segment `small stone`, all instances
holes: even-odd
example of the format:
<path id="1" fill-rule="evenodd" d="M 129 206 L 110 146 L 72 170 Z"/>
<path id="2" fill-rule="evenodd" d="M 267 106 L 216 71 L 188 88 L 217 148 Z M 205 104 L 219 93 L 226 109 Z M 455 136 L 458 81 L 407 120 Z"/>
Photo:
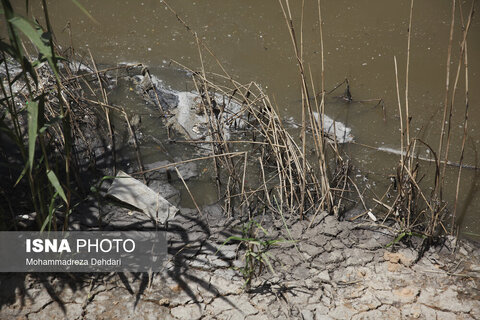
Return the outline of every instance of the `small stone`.
<path id="1" fill-rule="evenodd" d="M 410 267 L 413 263 L 417 257 L 417 253 L 412 249 L 408 248 L 409 249 L 405 248 L 404 249 L 400 249 L 398 252 L 400 255 L 400 263 L 401 263 L 405 266 Z"/>
<path id="2" fill-rule="evenodd" d="M 414 291 L 410 288 L 406 287 L 406 288 L 396 290 L 395 289 L 393 293 L 397 295 L 397 296 L 409 298 L 414 297 L 416 293 L 414 292 L 416 291 L 418 294 L 418 289 Z"/>

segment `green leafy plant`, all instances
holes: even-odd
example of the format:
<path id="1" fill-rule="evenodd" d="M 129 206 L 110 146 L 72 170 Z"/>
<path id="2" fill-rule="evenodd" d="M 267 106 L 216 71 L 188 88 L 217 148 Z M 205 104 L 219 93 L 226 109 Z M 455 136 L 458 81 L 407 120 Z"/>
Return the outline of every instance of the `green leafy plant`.
<path id="1" fill-rule="evenodd" d="M 70 181 L 71 163 L 72 138 L 70 126 L 70 118 L 62 94 L 62 87 L 57 62 L 64 59 L 56 55 L 52 37 L 52 32 L 45 1 L 43 1 L 44 17 L 47 22 L 47 27 L 45 31 L 38 23 L 23 17 L 15 12 L 9 0 L 1 0 L 2 8 L 1 13 L 4 17 L 8 32 L 8 40 L 0 39 L 0 63 L 5 71 L 6 77 L 0 84 L 2 96 L 0 100 L 0 105 L 3 115 L 0 125 L 0 130 L 16 145 L 24 165 L 23 169 L 13 187 L 17 186 L 23 179 L 27 179 L 30 187 L 31 202 L 41 229 L 50 228 L 55 220 L 55 212 L 61 208 L 65 217 L 65 224 L 70 211 L 71 195 Z M 42 80 L 38 74 L 45 62 L 48 66 L 47 77 L 53 80 L 55 90 L 47 89 L 45 83 L 41 84 Z M 38 53 L 38 59 L 34 59 L 26 53 L 23 44 L 25 38 Z M 56 157 L 52 157 L 52 150 L 58 150 L 60 154 Z M 55 96 L 57 103 L 49 103 Z M 13 71 L 15 66 L 19 66 L 20 71 Z M 22 89 L 15 88 L 16 84 L 21 84 Z"/>
<path id="2" fill-rule="evenodd" d="M 231 236 L 226 239 L 222 245 L 232 242 L 239 242 L 244 250 L 243 256 L 244 264 L 242 267 L 237 268 L 241 273 L 245 281 L 244 285 L 247 290 L 250 288 L 252 280 L 257 276 L 261 274 L 266 266 L 273 274 L 276 274 L 271 262 L 271 255 L 269 251 L 272 247 L 281 243 L 292 242 L 284 239 L 268 239 L 269 234 L 260 224 L 253 220 L 249 220 L 242 228 L 242 236 Z M 217 254 L 221 248 L 221 246 L 216 253 Z M 263 236 L 258 234 L 263 233 Z"/>
<path id="3" fill-rule="evenodd" d="M 406 237 L 411 237 L 413 236 L 418 237 L 424 239 L 428 237 L 424 235 L 416 232 L 406 231 L 399 233 L 398 235 L 393 241 L 386 246 L 386 248 L 388 248 L 398 243 L 403 239 Z"/>

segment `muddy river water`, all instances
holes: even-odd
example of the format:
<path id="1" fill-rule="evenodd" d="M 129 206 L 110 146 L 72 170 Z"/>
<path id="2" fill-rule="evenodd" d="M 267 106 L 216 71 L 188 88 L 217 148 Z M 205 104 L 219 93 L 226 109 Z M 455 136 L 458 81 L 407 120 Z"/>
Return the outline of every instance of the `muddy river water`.
<path id="1" fill-rule="evenodd" d="M 358 143 L 376 147 L 399 149 L 399 120 L 395 82 L 394 55 L 398 61 L 401 97 L 404 101 L 404 89 L 410 1 L 386 0 L 323 0 L 322 5 L 325 57 L 325 82 L 327 91 L 348 77 L 354 102 L 348 104 L 333 97 L 342 94 L 342 89 L 333 93 L 327 102 L 326 111 L 329 116 L 348 125 Z M 256 81 L 274 98 L 284 117 L 301 118 L 299 77 L 288 32 L 279 3 L 275 0 L 171 0 L 170 5 L 209 46 L 229 73 L 242 82 Z M 84 6 L 99 23 L 94 23 L 77 8 L 72 1 L 49 1 L 57 37 L 64 43 L 72 43 L 81 52 L 91 51 L 98 63 L 110 64 L 125 62 L 140 62 L 150 67 L 153 73 L 177 89 L 185 89 L 186 81 L 168 63 L 172 59 L 195 69 L 200 66 L 197 48 L 193 38 L 159 0 L 81 0 Z M 409 103 L 412 120 L 411 135 L 422 139 L 437 149 L 442 119 L 446 77 L 447 51 L 451 16 L 451 1 L 424 0 L 415 1 L 411 45 Z M 465 163 L 474 166 L 477 162 L 476 154 L 480 139 L 480 20 L 475 17 L 472 23 L 468 40 L 469 82 L 470 109 Z M 387 176 L 394 172 L 399 156 L 353 144 L 343 146 L 353 163 L 373 183 L 379 185 L 386 184 Z M 480 194 L 475 170 L 463 169 L 458 217 L 463 233 L 480 233 Z M 306 0 L 304 14 L 304 55 L 318 89 L 321 83 L 321 63 L 317 1 Z M 461 72 L 452 125 L 451 161 L 459 162 L 463 129 L 465 74 Z M 458 5 L 456 9 L 451 70 L 451 85 L 457 68 L 461 38 L 462 17 Z M 448 200 L 453 201 L 458 168 L 448 168 L 447 185 Z M 386 118 L 375 102 L 360 103 L 355 101 L 381 98 L 385 101 Z M 291 1 L 293 16 L 299 23 L 301 1 Z M 465 24 L 472 3 L 461 0 Z M 206 57 L 206 69 L 218 71 L 213 59 Z M 65 27 L 68 23 L 71 30 L 71 39 Z M 20 7 L 25 1 L 18 1 Z"/>

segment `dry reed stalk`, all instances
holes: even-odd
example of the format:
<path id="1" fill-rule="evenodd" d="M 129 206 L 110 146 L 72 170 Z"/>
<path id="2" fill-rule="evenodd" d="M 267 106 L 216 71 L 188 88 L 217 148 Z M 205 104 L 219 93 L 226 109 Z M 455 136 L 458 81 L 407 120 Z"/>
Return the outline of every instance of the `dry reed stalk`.
<path id="1" fill-rule="evenodd" d="M 322 202 L 322 206 L 326 203 L 329 212 L 333 206 L 333 198 L 329 189 L 330 185 L 328 178 L 328 174 L 326 166 L 325 151 L 325 141 L 323 131 L 324 99 L 324 78 L 323 55 L 322 57 L 322 100 L 320 106 L 321 111 L 319 114 L 320 118 L 318 122 L 313 116 L 313 110 L 310 101 L 309 89 L 307 83 L 307 78 L 305 73 L 305 69 L 303 61 L 299 51 L 297 40 L 291 12 L 289 1 L 285 0 L 285 4 L 284 6 L 283 1 L 279 0 L 286 23 L 288 27 L 293 48 L 298 64 L 299 72 L 302 85 L 302 109 L 307 108 L 310 117 L 310 121 L 314 132 L 314 142 L 316 147 L 320 170 L 322 193 L 327 194 L 326 202 Z M 320 1 L 319 4 L 319 20 L 321 31 L 322 29 L 321 10 Z M 323 54 L 323 36 L 321 36 L 322 54 Z M 317 104 L 317 110 L 319 109 L 318 104 Z M 305 127 L 305 123 L 301 124 Z"/>
<path id="2" fill-rule="evenodd" d="M 159 111 L 161 116 L 165 116 L 165 113 L 160 102 L 160 100 L 157 92 L 156 87 L 153 81 L 149 70 L 147 70 L 149 69 L 144 67 L 144 71 L 145 75 L 148 79 L 151 85 L 152 85 L 152 89 L 154 93 L 155 99 L 158 106 Z"/>
<path id="3" fill-rule="evenodd" d="M 249 110 L 257 120 L 260 125 L 262 137 L 266 138 L 275 156 L 276 166 L 278 173 L 281 191 L 280 195 L 280 199 L 284 199 L 284 195 L 288 195 L 289 208 L 293 209 L 295 204 L 299 200 L 295 191 L 295 187 L 297 178 L 292 173 L 296 172 L 299 176 L 303 176 L 302 167 L 303 167 L 301 157 L 296 155 L 301 151 L 282 127 L 278 117 L 274 112 L 272 108 L 267 105 L 264 109 L 263 117 L 267 119 L 266 123 L 256 109 Z M 309 191 L 306 192 L 307 196 L 311 202 L 313 197 Z M 306 170 L 311 170 L 308 164 Z M 307 183 L 301 182 L 302 185 Z"/>
<path id="4" fill-rule="evenodd" d="M 104 103 L 100 101 L 93 100 L 86 98 L 79 97 L 78 100 L 93 104 L 98 105 L 102 107 L 110 109 L 118 112 L 121 113 L 123 112 L 123 109 L 109 104 Z"/>
<path id="5" fill-rule="evenodd" d="M 60 76 L 55 76 L 54 78 L 57 88 L 56 92 L 59 103 L 60 114 L 62 117 L 62 137 L 64 141 L 64 146 L 65 154 L 64 158 L 65 162 L 66 192 L 66 201 L 64 229 L 65 231 L 68 226 L 68 214 L 70 213 L 71 203 L 71 164 L 72 146 L 71 117 L 71 111 L 68 104 L 66 106 L 67 110 L 63 104 L 62 93 L 62 86 Z M 42 5 L 47 29 L 48 33 L 53 34 L 53 29 L 50 20 L 46 0 L 42 0 Z M 52 64 L 57 64 L 58 59 L 55 53 L 55 45 L 54 45 L 53 36 L 48 39 L 52 60 Z M 52 71 L 56 72 L 57 67 Z"/>
<path id="6" fill-rule="evenodd" d="M 410 170 L 410 169 L 403 165 L 403 168 L 410 178 L 410 180 L 409 181 L 414 184 L 417 189 L 422 197 L 425 203 L 433 214 L 437 210 L 434 210 L 430 203 L 425 196 L 422 191 L 418 184 L 414 175 Z"/>
<path id="7" fill-rule="evenodd" d="M 230 80 L 234 80 L 231 78 L 221 62 L 211 50 L 202 40 L 198 38 L 197 34 L 193 30 L 178 14 L 169 4 L 166 0 L 162 0 L 162 2 L 172 14 L 174 14 L 179 22 L 185 27 L 185 29 L 193 35 L 197 42 L 197 44 L 200 44 L 203 49 L 207 51 L 224 73 Z"/>
<path id="8" fill-rule="evenodd" d="M 220 176 L 219 171 L 219 167 L 216 156 L 213 160 L 215 172 L 216 177 L 215 178 L 217 189 L 217 195 L 219 199 L 220 197 L 221 193 Z M 211 147 L 212 152 L 215 156 L 217 154 L 215 151 L 215 145 L 212 144 Z M 197 91 L 199 93 L 201 92 L 194 78 L 194 84 Z"/>
<path id="9" fill-rule="evenodd" d="M 302 84 L 302 143 L 299 147 L 284 127 L 270 100 L 256 83 L 241 84 L 231 77 L 211 50 L 199 39 L 195 33 L 176 13 L 168 4 L 164 2 L 168 8 L 195 38 L 201 62 L 201 72 L 192 72 L 195 89 L 201 97 L 210 129 L 211 141 L 205 142 L 212 147 L 213 158 L 216 163 L 218 182 L 222 174 L 228 174 L 228 183 L 218 188 L 219 196 L 223 191 L 225 195 L 225 206 L 229 214 L 233 212 L 235 198 L 240 198 L 240 206 L 244 208 L 249 207 L 249 203 L 262 203 L 273 212 L 278 212 L 278 207 L 287 212 L 298 214 L 301 219 L 307 212 L 318 213 L 321 208 L 327 207 L 331 209 L 334 203 L 334 196 L 330 189 L 325 153 L 325 138 L 322 121 L 324 112 L 324 80 L 322 79 L 322 101 L 315 106 L 322 117 L 318 121 L 314 118 L 303 60 L 303 12 L 301 22 L 300 43 L 297 42 L 289 0 L 282 7 L 289 30 L 296 57 L 300 65 L 300 72 Z M 224 130 L 237 120 L 243 123 L 242 135 L 251 134 L 251 142 L 247 138 L 242 147 L 254 149 L 238 153 L 244 155 L 243 164 L 238 161 L 234 165 L 232 155 L 228 150 L 228 143 L 223 134 Z M 320 173 L 313 169 L 306 156 L 307 151 L 305 130 L 307 121 L 307 114 L 314 132 L 314 137 Z M 261 154 L 259 162 L 261 171 L 260 186 L 251 185 L 253 180 L 247 178 L 248 168 L 253 165 L 248 159 L 250 155 Z M 226 116 L 215 116 L 213 111 L 214 103 L 218 105 L 217 96 L 214 92 L 224 96 L 223 105 L 229 105 L 232 100 L 241 105 L 241 110 L 230 115 L 228 110 L 222 110 L 220 114 Z M 221 69 L 224 74 L 207 73 L 204 66 L 203 50 L 208 52 Z M 209 77 L 226 81 L 230 85 L 220 84 Z M 322 78 L 324 73 L 323 60 L 323 35 L 322 38 Z M 270 169 L 273 165 L 274 175 L 267 180 L 266 175 L 272 173 Z M 276 185 L 270 188 L 269 184 L 275 181 Z M 272 202 L 271 191 L 276 200 Z M 232 143 L 243 143 L 235 139 Z M 338 148 L 333 149 L 338 154 Z M 218 164 L 221 160 L 222 166 Z"/>
<path id="10" fill-rule="evenodd" d="M 401 104 L 399 87 L 398 74 L 398 70 L 396 56 L 394 56 L 395 76 L 396 83 L 396 87 L 398 106 L 399 114 L 400 128 L 401 134 L 400 132 L 401 152 L 401 163 L 403 167 L 404 159 L 404 134 L 403 123 L 402 108 Z"/>
<path id="11" fill-rule="evenodd" d="M 452 0 L 452 12 L 450 30 L 449 36 L 449 40 L 447 52 L 446 75 L 445 93 L 444 100 L 444 107 L 442 123 L 439 145 L 438 150 L 438 159 L 442 159 L 443 142 L 445 134 L 445 128 L 447 115 L 450 80 L 450 67 L 452 46 L 453 38 L 453 34 L 455 22 L 455 16 L 456 0 Z M 441 176 L 441 182 L 435 186 L 435 192 L 439 192 L 441 198 L 442 198 L 443 184 L 444 180 Z M 436 165 L 440 166 L 439 164 Z"/>
<path id="12" fill-rule="evenodd" d="M 355 183 L 349 176 L 348 179 L 349 179 L 351 184 L 353 185 L 356 190 L 360 200 L 361 200 L 363 206 L 366 212 L 370 211 L 369 210 L 364 200 L 362 193 L 360 193 L 360 192 L 357 185 Z"/>
<path id="13" fill-rule="evenodd" d="M 302 182 L 301 201 L 299 211 L 300 209 L 299 215 L 301 220 L 303 220 L 303 212 L 305 201 L 305 194 L 304 190 L 305 190 L 306 158 L 306 130 L 305 107 L 306 107 L 305 100 L 309 98 L 303 94 L 305 93 L 302 90 L 302 127 L 301 131 L 302 151 L 303 156 L 302 159 L 302 164 L 304 169 L 303 172 L 304 176 L 302 178 Z M 304 7 L 304 0 L 302 0 L 301 20 L 301 24 L 300 37 L 301 35 L 300 44 L 300 58 L 303 62 L 303 29 Z"/>
<path id="14" fill-rule="evenodd" d="M 98 70 L 97 70 L 99 74 L 103 74 L 112 71 L 137 67 L 144 66 L 141 64 L 136 64 L 132 65 L 124 65 L 113 67 L 106 68 Z M 88 73 L 75 75 L 71 75 L 67 77 L 63 80 L 65 84 L 65 82 L 69 82 L 73 80 L 77 80 L 81 78 L 85 78 L 89 77 L 93 74 L 95 74 L 95 72 L 91 72 L 93 73 Z"/>
<path id="15" fill-rule="evenodd" d="M 472 8 L 470 12 L 469 19 L 467 24 L 467 28 L 464 28 L 464 35 L 462 45 L 464 52 L 464 56 L 465 80 L 465 108 L 463 128 L 463 133 L 461 149 L 460 158 L 459 162 L 460 166 L 458 171 L 456 188 L 455 197 L 454 207 L 452 216 L 451 227 L 451 233 L 453 234 L 456 216 L 458 202 L 463 161 L 468 127 L 469 105 L 469 91 L 468 60 L 467 47 L 466 36 L 470 25 L 471 19 L 473 15 L 474 1 L 472 1 Z M 463 15 L 462 17 L 462 26 L 463 24 Z"/>
<path id="16" fill-rule="evenodd" d="M 244 203 L 242 206 L 242 211 L 245 212 L 245 206 L 246 204 L 247 208 L 250 208 L 250 204 L 248 200 L 248 197 L 245 197 L 245 185 L 247 166 L 247 157 L 248 153 L 246 152 L 245 151 L 244 158 L 243 173 L 242 177 L 241 188 L 241 192 L 243 196 L 245 199 Z M 248 210 L 249 221 L 252 218 L 250 210 Z"/>
<path id="17" fill-rule="evenodd" d="M 389 210 L 389 211 L 393 211 L 393 207 L 388 205 L 383 202 L 382 203 L 382 199 L 379 200 L 375 198 L 372 198 L 373 201 Z"/>
<path id="18" fill-rule="evenodd" d="M 314 118 L 313 112 L 309 113 L 310 120 L 314 134 L 314 141 L 317 148 L 317 152 L 320 156 L 322 163 L 326 160 L 324 156 L 325 150 L 326 145 L 330 146 L 334 153 L 337 159 L 342 163 L 344 162 L 343 158 L 339 151 L 339 147 L 337 139 L 336 134 L 333 134 L 333 138 L 327 133 L 323 129 L 324 109 L 324 105 L 322 108 L 323 111 L 320 111 L 318 100 L 318 95 L 316 91 L 313 79 L 313 75 L 309 64 L 310 82 L 314 99 L 314 104 L 316 108 L 316 111 L 320 118 L 318 120 Z M 327 143 L 326 140 L 327 137 L 334 142 L 332 143 Z M 334 128 L 333 132 L 336 132 L 336 126 L 334 121 Z M 319 103 L 325 103 L 322 101 Z"/>
<path id="19" fill-rule="evenodd" d="M 325 96 L 325 77 L 324 56 L 324 51 L 323 30 L 323 22 L 321 10 L 321 2 L 322 1 L 318 0 L 318 14 L 319 30 L 321 51 L 321 91 L 322 96 L 321 103 L 321 112 L 319 112 L 322 116 L 322 118 L 324 114 Z M 321 132 L 323 132 L 323 117 L 321 123 L 320 121 L 321 127 Z M 316 102 L 317 108 L 318 108 L 318 104 Z"/>
<path id="20" fill-rule="evenodd" d="M 409 77 L 410 55 L 410 49 L 412 29 L 413 12 L 414 4 L 414 0 L 411 0 L 410 13 L 409 22 L 407 48 L 406 74 L 405 87 L 405 105 L 406 127 L 406 136 L 407 144 L 410 144 L 410 125 L 409 102 Z M 409 161 L 409 168 L 413 164 Z"/>
<path id="21" fill-rule="evenodd" d="M 456 92 L 458 87 L 458 82 L 460 77 L 460 73 L 464 58 L 464 55 L 467 37 L 474 11 L 474 2 L 472 2 L 472 7 L 470 12 L 468 21 L 466 26 L 462 24 L 463 35 L 461 44 L 460 45 L 460 51 L 459 60 L 457 66 L 457 70 L 453 87 L 452 91 L 451 100 L 449 106 L 449 113 L 448 111 L 449 116 L 447 130 L 447 138 L 445 154 L 444 160 L 444 164 L 442 170 L 442 177 L 445 177 L 446 164 L 448 160 L 450 146 L 451 130 L 451 123 L 454 109 Z M 459 3 L 460 7 L 462 5 Z"/>
<path id="22" fill-rule="evenodd" d="M 341 189 L 331 188 L 329 189 L 335 191 L 340 191 L 339 199 L 338 203 L 336 207 L 338 209 L 334 210 L 334 213 L 338 220 L 339 216 L 339 212 L 341 208 L 344 192 L 346 191 L 347 185 L 347 179 L 349 175 L 348 169 L 349 171 L 349 165 L 348 161 L 345 163 L 346 171 L 343 175 L 343 186 Z"/>
<path id="23" fill-rule="evenodd" d="M 110 120 L 110 116 L 108 108 L 104 108 L 104 111 L 106 118 L 110 141 L 112 145 L 111 151 L 113 160 L 113 175 L 116 175 L 117 170 L 116 163 L 116 150 L 115 139 L 112 125 Z M 99 87 L 101 91 L 102 97 L 104 104 L 109 105 L 108 100 L 106 92 L 104 89 L 97 67 L 90 50 L 88 50 L 95 73 L 98 81 Z M 94 92 L 93 89 L 92 92 Z"/>
<path id="24" fill-rule="evenodd" d="M 176 143 L 197 144 L 208 144 L 223 143 L 220 141 L 208 141 L 188 140 L 171 140 L 172 143 Z M 234 144 L 255 145 L 269 145 L 268 143 L 264 142 L 257 141 L 241 140 L 228 140 L 229 145 L 230 144 Z M 286 148 L 286 146 L 282 145 L 276 145 L 276 147 L 281 148 Z"/>
<path id="25" fill-rule="evenodd" d="M 194 197 L 184 179 L 177 167 L 176 166 L 174 167 L 178 176 L 181 180 L 186 189 L 194 204 L 198 212 L 201 216 L 203 215 L 202 212 L 199 207 Z"/>
<path id="26" fill-rule="evenodd" d="M 406 166 L 411 173 L 413 170 L 413 175 L 410 175 L 412 181 L 416 183 L 417 181 L 418 165 L 412 170 L 412 165 L 414 158 L 415 151 L 416 145 L 416 140 L 414 140 L 413 144 L 408 141 L 407 144 L 407 157 L 408 161 Z M 408 181 L 408 186 L 411 191 L 407 193 L 408 199 L 407 204 L 407 208 L 406 225 L 408 226 L 412 225 L 410 223 L 411 217 L 413 213 L 414 207 L 414 201 L 416 197 L 416 193 L 414 188 L 412 186 L 410 181 Z M 420 192 L 422 190 L 417 186 Z M 402 165 L 405 166 L 405 164 Z M 433 215 L 433 210 L 432 213 Z"/>
<path id="27" fill-rule="evenodd" d="M 231 152 L 231 153 L 215 155 L 204 156 L 186 160 L 180 161 L 174 163 L 170 163 L 165 165 L 149 169 L 135 172 L 134 174 L 142 174 L 168 168 L 173 166 L 177 166 L 183 164 L 196 161 L 207 160 L 212 158 L 225 157 L 232 157 L 245 154 L 243 153 L 245 152 Z"/>
<path id="28" fill-rule="evenodd" d="M 317 4 L 318 8 L 319 36 L 320 36 L 321 56 L 321 91 L 322 97 L 320 103 L 320 111 L 317 100 L 315 99 L 316 108 L 320 118 L 318 123 L 319 123 L 320 135 L 315 135 L 315 138 L 319 141 L 320 147 L 321 152 L 319 153 L 320 157 L 320 163 L 322 178 L 322 190 L 327 196 L 327 206 L 330 211 L 332 205 L 334 201 L 329 189 L 330 183 L 328 180 L 326 164 L 325 153 L 325 143 L 324 126 L 325 104 L 325 78 L 324 51 L 323 28 L 323 20 L 321 6 L 321 2 L 322 1 L 318 0 Z M 335 143 L 336 146 L 336 140 Z"/>
<path id="29" fill-rule="evenodd" d="M 123 108 L 122 112 L 125 120 L 126 121 L 128 130 L 133 141 L 133 143 L 136 155 L 137 161 L 139 168 L 140 171 L 143 171 L 144 169 L 143 163 L 141 159 L 141 155 L 139 149 L 136 135 L 133 129 L 127 114 Z M 146 179 L 145 174 L 142 174 L 142 177 L 145 184 L 147 183 Z"/>
<path id="30" fill-rule="evenodd" d="M 266 198 L 270 207 L 273 207 L 270 197 L 269 192 L 267 187 L 267 183 L 265 179 L 265 172 L 262 157 L 260 157 L 258 158 L 261 170 L 262 176 L 262 186 L 264 190 Z"/>

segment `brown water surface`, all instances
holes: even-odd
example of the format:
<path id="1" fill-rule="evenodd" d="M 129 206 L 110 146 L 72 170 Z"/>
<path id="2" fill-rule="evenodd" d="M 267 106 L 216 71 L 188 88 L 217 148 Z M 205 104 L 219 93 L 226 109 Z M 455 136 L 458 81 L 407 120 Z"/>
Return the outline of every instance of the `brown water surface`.
<path id="1" fill-rule="evenodd" d="M 403 105 L 410 1 L 386 0 L 323 0 L 322 6 L 325 58 L 325 83 L 327 91 L 347 77 L 350 82 L 354 102 L 350 104 L 336 100 L 333 96 L 342 94 L 340 89 L 328 99 L 327 114 L 351 127 L 357 142 L 371 146 L 399 149 L 399 119 L 395 84 L 394 55 L 398 61 L 401 98 Z M 213 0 L 203 1 L 171 0 L 170 4 L 198 35 L 207 43 L 229 73 L 242 82 L 257 81 L 275 99 L 284 116 L 300 119 L 301 112 L 299 78 L 288 31 L 278 2 L 271 0 Z M 90 49 L 98 62 L 108 64 L 127 62 L 140 62 L 149 66 L 155 74 L 177 89 L 185 89 L 186 79 L 167 71 L 173 68 L 168 62 L 172 59 L 195 69 L 200 66 L 197 48 L 193 37 L 166 8 L 162 2 L 157 0 L 130 1 L 108 0 L 99 1 L 85 0 L 80 1 L 99 23 L 95 24 L 70 1 L 48 1 L 57 37 L 64 43 L 72 43 L 81 53 Z M 409 102 L 412 136 L 420 138 L 437 149 L 442 118 L 445 90 L 447 51 L 451 12 L 450 1 L 424 0 L 415 2 L 411 43 Z M 468 40 L 470 111 L 468 129 L 467 149 L 464 162 L 473 166 L 476 162 L 476 150 L 480 140 L 480 24 L 478 19 L 473 21 Z M 345 147 L 353 162 L 369 178 L 370 184 L 385 185 L 386 176 L 393 173 L 398 161 L 398 156 L 351 144 Z M 480 233 L 480 197 L 477 184 L 477 171 L 464 169 L 460 195 L 459 219 L 463 231 Z M 304 30 L 304 53 L 316 87 L 320 91 L 321 79 L 321 63 L 317 1 L 305 1 Z M 460 76 L 454 114 L 451 122 L 452 132 L 451 161 L 458 162 L 463 131 L 464 95 L 464 72 Z M 461 17 L 457 9 L 451 68 L 451 86 L 457 68 L 461 38 Z M 448 198 L 452 202 L 455 189 L 457 168 L 449 168 L 446 182 Z M 373 103 L 361 103 L 354 100 L 384 98 L 387 117 L 384 121 L 381 109 Z M 290 1 L 294 18 L 300 22 L 300 1 Z M 220 71 L 211 57 L 205 57 L 207 70 Z M 461 1 L 463 8 L 463 19 L 467 19 L 471 1 Z M 68 23 L 71 30 L 71 39 L 65 27 Z M 40 15 L 38 7 L 32 11 Z M 19 8 L 25 1 L 18 1 Z"/>

